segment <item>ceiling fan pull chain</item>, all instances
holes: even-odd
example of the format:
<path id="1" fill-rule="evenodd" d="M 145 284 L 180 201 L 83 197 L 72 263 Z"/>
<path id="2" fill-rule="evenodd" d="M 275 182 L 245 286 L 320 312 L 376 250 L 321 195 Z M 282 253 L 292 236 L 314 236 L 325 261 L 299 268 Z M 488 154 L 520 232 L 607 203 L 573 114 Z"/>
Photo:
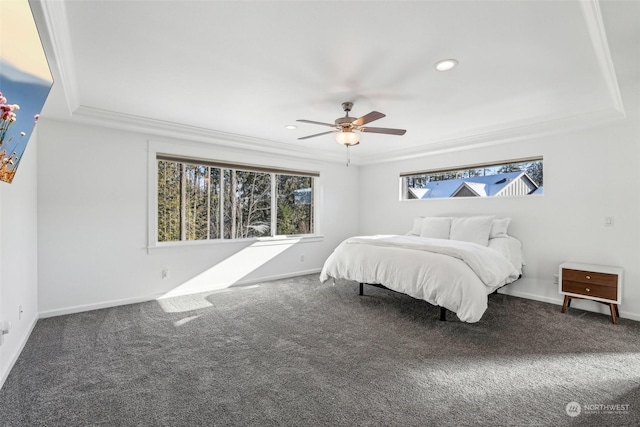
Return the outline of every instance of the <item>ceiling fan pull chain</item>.
<path id="1" fill-rule="evenodd" d="M 350 158 L 350 145 L 346 145 L 347 153 L 347 161 L 346 166 L 348 167 L 350 164 L 351 159 Z"/>

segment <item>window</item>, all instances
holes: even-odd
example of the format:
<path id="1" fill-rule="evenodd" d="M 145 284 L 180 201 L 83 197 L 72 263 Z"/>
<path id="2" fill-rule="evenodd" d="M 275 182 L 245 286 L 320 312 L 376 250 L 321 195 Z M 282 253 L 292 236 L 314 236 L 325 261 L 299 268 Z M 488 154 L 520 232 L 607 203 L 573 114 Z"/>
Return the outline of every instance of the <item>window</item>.
<path id="1" fill-rule="evenodd" d="M 543 194 L 543 158 L 538 158 L 499 163 L 476 165 L 457 169 L 437 170 L 420 172 L 404 173 L 400 175 L 401 187 L 401 200 L 466 197 L 495 197 L 537 195 Z"/>
<path id="2" fill-rule="evenodd" d="M 168 242 L 221 239 L 238 239 L 292 235 L 306 235 L 314 233 L 314 181 L 319 173 L 283 170 L 221 163 L 197 159 L 190 159 L 157 154 L 157 242 Z"/>

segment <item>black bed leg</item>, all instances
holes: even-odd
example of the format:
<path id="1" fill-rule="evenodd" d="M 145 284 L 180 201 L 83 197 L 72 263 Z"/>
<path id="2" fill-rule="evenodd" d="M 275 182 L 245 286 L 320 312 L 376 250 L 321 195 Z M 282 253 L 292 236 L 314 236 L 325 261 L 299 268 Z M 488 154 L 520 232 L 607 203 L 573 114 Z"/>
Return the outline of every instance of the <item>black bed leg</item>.
<path id="1" fill-rule="evenodd" d="M 440 307 L 440 321 L 446 321 L 446 308 L 444 307 Z"/>
<path id="2" fill-rule="evenodd" d="M 364 285 L 365 284 L 361 283 L 359 285 L 359 295 L 362 296 L 363 296 L 363 289 Z"/>

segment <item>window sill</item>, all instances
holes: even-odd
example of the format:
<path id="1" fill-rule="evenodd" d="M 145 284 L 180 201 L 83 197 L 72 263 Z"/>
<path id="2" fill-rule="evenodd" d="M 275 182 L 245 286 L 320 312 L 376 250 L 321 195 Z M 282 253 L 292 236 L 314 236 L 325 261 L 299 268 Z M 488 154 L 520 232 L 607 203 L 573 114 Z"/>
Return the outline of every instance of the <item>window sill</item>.
<path id="1" fill-rule="evenodd" d="M 152 244 L 147 247 L 147 252 L 150 253 L 159 250 L 174 248 L 200 248 L 204 246 L 231 245 L 250 246 L 255 247 L 281 245 L 288 245 L 298 243 L 309 243 L 320 242 L 324 240 L 324 235 L 303 235 L 301 236 L 283 236 L 255 238 L 237 239 L 226 239 L 204 240 L 167 242 Z"/>

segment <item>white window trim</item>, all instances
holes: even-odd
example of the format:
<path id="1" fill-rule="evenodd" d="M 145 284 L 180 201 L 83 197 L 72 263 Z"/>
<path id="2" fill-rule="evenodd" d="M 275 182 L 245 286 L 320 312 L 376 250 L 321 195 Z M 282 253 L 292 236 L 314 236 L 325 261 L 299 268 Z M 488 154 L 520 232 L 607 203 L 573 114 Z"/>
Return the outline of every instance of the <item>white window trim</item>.
<path id="1" fill-rule="evenodd" d="M 236 244 L 245 245 L 250 243 L 256 246 L 264 246 L 286 244 L 293 242 L 304 243 L 321 241 L 325 238 L 321 233 L 321 223 L 320 219 L 322 186 L 321 172 L 315 172 L 320 175 L 314 178 L 314 210 L 313 214 L 314 234 L 290 235 L 277 235 L 273 236 L 241 239 L 216 239 L 164 242 L 158 242 L 157 237 L 158 220 L 157 215 L 158 171 L 157 158 L 158 154 L 165 154 L 188 158 L 215 159 L 221 162 L 238 163 L 236 159 L 228 153 L 220 153 L 215 146 L 205 147 L 200 144 L 174 144 L 156 141 L 148 141 L 148 197 L 147 201 L 148 213 L 148 231 L 147 252 L 158 249 L 196 247 L 216 245 L 231 245 Z M 243 153 L 242 157 L 245 164 L 265 168 L 281 169 L 284 171 L 293 169 L 283 164 L 278 164 L 283 162 L 281 158 L 277 159 L 273 158 L 275 165 L 267 165 Z M 271 157 L 260 153 L 260 158 L 267 158 Z M 251 164 L 245 162 L 246 158 L 250 160 Z M 272 187 L 276 181 L 272 180 Z"/>
<path id="2" fill-rule="evenodd" d="M 400 172 L 398 184 L 398 200 L 402 203 L 421 203 L 428 202 L 432 203 L 436 201 L 449 200 L 480 200 L 495 199 L 496 197 L 441 197 L 422 199 L 414 199 L 404 198 L 407 190 L 405 178 L 417 175 L 456 171 L 471 169 L 485 168 L 510 164 L 525 163 L 540 161 L 544 163 L 544 156 L 536 156 L 530 157 L 507 160 L 496 162 L 489 162 L 437 169 L 420 170 L 413 172 Z M 540 195 L 512 195 L 497 197 L 498 198 L 517 198 L 544 197 L 544 193 Z"/>

